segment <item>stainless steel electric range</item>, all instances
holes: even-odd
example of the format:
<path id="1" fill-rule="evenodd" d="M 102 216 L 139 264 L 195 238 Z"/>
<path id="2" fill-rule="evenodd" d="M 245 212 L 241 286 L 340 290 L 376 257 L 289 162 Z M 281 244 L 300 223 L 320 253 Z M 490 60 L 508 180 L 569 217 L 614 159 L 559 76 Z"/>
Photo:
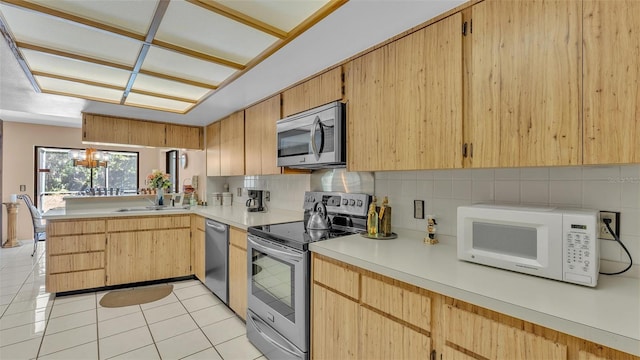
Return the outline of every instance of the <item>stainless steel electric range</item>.
<path id="1" fill-rule="evenodd" d="M 247 251 L 248 255 L 248 292 L 247 335 L 251 343 L 270 359 L 309 359 L 310 339 L 310 253 L 308 249 L 309 243 L 357 233 L 366 230 L 366 216 L 371 196 L 364 194 L 354 194 L 331 192 L 306 192 L 304 201 L 305 219 L 301 221 L 250 227 L 248 231 Z M 321 209 L 315 203 L 320 203 L 325 206 L 330 225 L 329 229 L 307 229 L 307 223 L 314 209 Z"/>

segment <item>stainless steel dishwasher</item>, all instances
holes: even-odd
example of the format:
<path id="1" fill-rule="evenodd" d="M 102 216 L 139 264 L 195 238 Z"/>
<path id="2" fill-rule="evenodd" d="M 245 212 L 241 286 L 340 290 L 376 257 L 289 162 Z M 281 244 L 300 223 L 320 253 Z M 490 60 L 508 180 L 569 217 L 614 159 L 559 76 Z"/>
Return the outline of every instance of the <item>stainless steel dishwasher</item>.
<path id="1" fill-rule="evenodd" d="M 228 225 L 217 222 L 210 219 L 206 219 L 205 242 L 205 268 L 206 272 L 205 277 L 205 285 L 219 298 L 226 304 L 228 304 L 228 255 L 229 229 Z"/>

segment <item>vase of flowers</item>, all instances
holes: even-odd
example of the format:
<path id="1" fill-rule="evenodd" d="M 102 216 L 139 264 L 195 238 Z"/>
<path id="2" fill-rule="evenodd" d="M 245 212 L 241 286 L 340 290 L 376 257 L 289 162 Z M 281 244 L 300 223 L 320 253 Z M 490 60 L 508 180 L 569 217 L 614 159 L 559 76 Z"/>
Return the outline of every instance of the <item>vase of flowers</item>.
<path id="1" fill-rule="evenodd" d="M 156 205 L 160 206 L 164 206 L 164 189 L 170 188 L 171 184 L 169 180 L 169 174 L 164 173 L 160 170 L 154 169 L 151 174 L 147 175 L 147 181 L 150 187 L 156 189 Z"/>

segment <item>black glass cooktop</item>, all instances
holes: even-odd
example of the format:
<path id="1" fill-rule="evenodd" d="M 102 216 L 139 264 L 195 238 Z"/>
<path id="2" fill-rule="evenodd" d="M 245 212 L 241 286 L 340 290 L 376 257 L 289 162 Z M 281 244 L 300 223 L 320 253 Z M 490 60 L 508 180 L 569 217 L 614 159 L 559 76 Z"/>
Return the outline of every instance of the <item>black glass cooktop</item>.
<path id="1" fill-rule="evenodd" d="M 277 242 L 290 247 L 301 250 L 307 250 L 309 243 L 337 237 L 345 236 L 354 234 L 355 232 L 338 229 L 322 230 L 307 230 L 304 221 L 291 222 L 256 226 L 248 227 L 248 233 L 272 241 Z"/>

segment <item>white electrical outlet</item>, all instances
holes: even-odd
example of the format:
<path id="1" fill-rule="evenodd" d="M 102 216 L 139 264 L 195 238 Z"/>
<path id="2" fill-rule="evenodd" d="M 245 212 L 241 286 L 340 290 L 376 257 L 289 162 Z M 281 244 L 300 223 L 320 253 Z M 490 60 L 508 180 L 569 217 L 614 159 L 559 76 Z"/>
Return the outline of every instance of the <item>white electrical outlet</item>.
<path id="1" fill-rule="evenodd" d="M 610 233 L 604 222 L 604 219 L 609 219 L 612 221 L 609 225 L 619 238 L 620 226 L 620 212 L 604 211 L 600 211 L 599 236 L 600 239 L 609 240 L 615 240 L 614 236 Z"/>

